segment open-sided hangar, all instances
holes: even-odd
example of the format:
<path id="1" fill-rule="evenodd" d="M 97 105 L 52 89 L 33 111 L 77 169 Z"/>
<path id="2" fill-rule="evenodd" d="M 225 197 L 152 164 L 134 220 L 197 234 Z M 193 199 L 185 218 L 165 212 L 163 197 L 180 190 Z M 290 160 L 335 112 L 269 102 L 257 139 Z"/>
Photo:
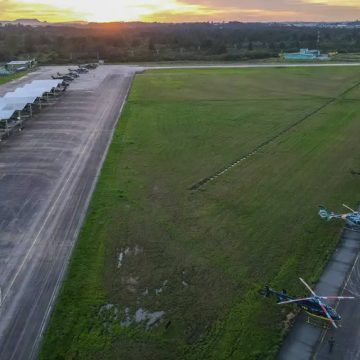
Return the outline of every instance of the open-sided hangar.
<path id="1" fill-rule="evenodd" d="M 15 91 L 6 93 L 3 97 L 0 97 L 0 140 L 10 135 L 13 130 L 22 128 L 25 120 L 33 115 L 34 110 L 41 109 L 42 106 L 48 104 L 50 99 L 57 96 L 67 88 L 68 84 L 61 80 L 35 80 L 30 83 L 16 89 Z"/>

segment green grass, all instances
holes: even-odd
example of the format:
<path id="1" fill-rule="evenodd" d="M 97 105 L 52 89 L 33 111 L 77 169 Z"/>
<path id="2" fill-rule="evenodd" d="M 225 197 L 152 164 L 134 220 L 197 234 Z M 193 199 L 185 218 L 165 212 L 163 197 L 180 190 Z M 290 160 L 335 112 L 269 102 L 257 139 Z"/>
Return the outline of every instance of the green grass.
<path id="1" fill-rule="evenodd" d="M 15 80 L 25 75 L 26 75 L 27 71 L 25 72 L 21 72 L 15 73 L 10 75 L 0 76 L 0 85 L 2 85 L 13 80 Z"/>
<path id="2" fill-rule="evenodd" d="M 332 57 L 332 60 L 336 61 L 345 62 L 359 62 L 360 60 L 360 54 L 358 53 L 339 53 Z"/>
<path id="3" fill-rule="evenodd" d="M 337 210 L 343 202 L 356 206 L 360 186 L 360 179 L 350 174 L 349 168 L 360 169 L 360 142 L 359 88 L 344 93 L 360 81 L 358 70 L 353 68 L 292 68 L 284 69 L 165 70 L 147 72 L 136 77 L 127 106 L 118 126 L 56 307 L 45 336 L 40 359 L 259 359 L 274 358 L 286 330 L 283 322 L 291 307 L 280 308 L 273 301 L 259 297 L 258 292 L 265 282 L 299 294 L 305 292 L 297 280 L 301 275 L 311 283 L 316 281 L 339 239 L 342 222 L 323 223 L 317 214 L 317 204 L 324 204 Z M 190 192 L 188 188 L 201 179 L 212 174 L 301 120 L 305 120 L 261 148 L 259 152 L 197 192 Z M 132 316 L 139 307 L 152 312 L 165 311 L 164 319 L 148 331 L 143 323 L 122 327 L 126 307 Z M 131 249 L 118 269 L 118 254 L 126 248 Z M 110 310 L 100 310 L 104 304 L 114 304 Z M 155 293 L 165 283 L 161 293 Z"/>

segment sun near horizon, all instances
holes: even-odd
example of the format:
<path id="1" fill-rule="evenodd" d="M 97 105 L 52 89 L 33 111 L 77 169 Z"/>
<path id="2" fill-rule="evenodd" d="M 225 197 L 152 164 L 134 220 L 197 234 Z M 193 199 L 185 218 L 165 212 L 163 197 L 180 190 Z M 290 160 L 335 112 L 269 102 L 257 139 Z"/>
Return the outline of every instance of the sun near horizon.
<path id="1" fill-rule="evenodd" d="M 131 21 L 187 22 L 200 21 L 229 21 L 233 20 L 244 21 L 321 21 L 354 20 L 360 17 L 360 3 L 356 0 L 275 0 L 271 2 L 263 0 L 254 1 L 250 0 L 229 0 L 225 2 L 221 0 L 100 0 L 0 0 L 0 20 L 13 20 L 21 18 L 36 18 L 43 21 L 54 22 L 81 20 L 92 22 Z"/>
<path id="2" fill-rule="evenodd" d="M 52 22 L 80 20 L 92 22 L 133 21 L 156 21 L 157 15 L 164 19 L 166 16 L 173 17 L 179 15 L 192 17 L 197 16 L 204 16 L 216 13 L 217 9 L 211 9 L 206 6 L 181 2 L 177 0 L 130 0 L 120 1 L 108 0 L 96 1 L 78 0 L 75 2 L 71 0 L 23 0 L 19 1 L 15 0 L 0 0 L 0 20 L 13 20 L 21 18 L 36 18 L 40 20 Z"/>

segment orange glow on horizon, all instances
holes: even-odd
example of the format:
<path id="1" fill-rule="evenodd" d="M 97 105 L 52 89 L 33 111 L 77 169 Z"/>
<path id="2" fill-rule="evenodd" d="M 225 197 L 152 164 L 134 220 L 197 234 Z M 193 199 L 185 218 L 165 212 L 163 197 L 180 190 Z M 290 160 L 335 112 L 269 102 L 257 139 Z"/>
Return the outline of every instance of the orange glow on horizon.
<path id="1" fill-rule="evenodd" d="M 167 13 L 173 16 L 178 14 L 185 15 L 200 15 L 204 16 L 213 14 L 217 12 L 215 9 L 211 9 L 201 5 L 183 3 L 177 0 L 130 0 L 124 1 L 104 0 L 100 1 L 92 0 L 13 0 L 8 1 L 0 0 L 0 14 L 6 14 L 0 20 L 14 20 L 20 18 L 35 18 L 54 22 L 60 21 L 80 19 L 85 21 L 94 22 L 129 21 L 140 21 L 145 19 L 151 19 L 154 14 L 154 22 L 158 13 L 162 14 Z"/>
<path id="2" fill-rule="evenodd" d="M 227 6 L 223 5 L 221 0 L 99 0 L 0 0 L 0 20 L 13 20 L 21 18 L 36 18 L 43 21 L 56 22 L 81 20 L 95 22 L 128 21 L 168 22 L 205 21 L 319 21 L 354 20 L 353 15 L 360 12 L 360 5 L 359 0 L 299 0 L 295 2 L 291 0 L 274 1 L 273 9 L 269 4 L 268 0 L 263 0 L 264 6 L 252 7 L 252 0 L 229 0 Z"/>

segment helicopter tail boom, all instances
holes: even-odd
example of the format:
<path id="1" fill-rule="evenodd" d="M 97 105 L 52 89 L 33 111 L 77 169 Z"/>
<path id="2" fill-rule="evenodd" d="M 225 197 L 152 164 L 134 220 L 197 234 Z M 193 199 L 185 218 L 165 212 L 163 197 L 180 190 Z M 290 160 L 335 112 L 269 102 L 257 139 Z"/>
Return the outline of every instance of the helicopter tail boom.
<path id="1" fill-rule="evenodd" d="M 323 206 L 319 206 L 320 209 L 319 212 L 320 217 L 324 219 L 329 220 L 331 219 L 331 216 L 327 209 Z"/>
<path id="2" fill-rule="evenodd" d="M 329 212 L 324 206 L 319 206 L 320 210 L 319 211 L 319 215 L 320 217 L 329 221 L 334 218 L 342 218 L 342 215 L 337 214 L 333 212 Z"/>
<path id="3" fill-rule="evenodd" d="M 278 302 L 281 302 L 294 300 L 294 298 L 288 295 L 285 289 L 284 289 L 281 291 L 277 291 L 269 287 L 269 285 L 265 285 L 263 289 L 262 289 L 260 293 L 265 297 L 269 297 L 272 295 L 276 296 Z"/>

